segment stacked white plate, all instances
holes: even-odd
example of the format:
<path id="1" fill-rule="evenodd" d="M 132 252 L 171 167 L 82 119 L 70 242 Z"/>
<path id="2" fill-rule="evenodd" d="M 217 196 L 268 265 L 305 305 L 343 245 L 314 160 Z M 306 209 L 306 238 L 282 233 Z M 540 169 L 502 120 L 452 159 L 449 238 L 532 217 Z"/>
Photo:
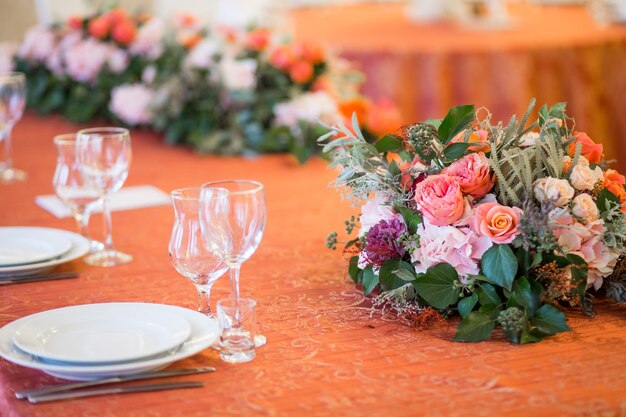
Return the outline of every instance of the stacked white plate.
<path id="1" fill-rule="evenodd" d="M 171 363 L 198 353 L 215 343 L 220 335 L 217 321 L 198 312 L 174 306 L 144 303 L 103 303 L 73 306 L 38 313 L 19 319 L 0 328 L 0 356 L 11 362 L 27 367 L 37 369 L 61 378 L 75 380 L 89 380 L 112 376 L 133 374 L 166 367 Z"/>
<path id="2" fill-rule="evenodd" d="M 30 275 L 45 271 L 61 264 L 80 258 L 89 251 L 89 241 L 78 234 L 63 230 L 39 227 L 0 227 L 0 278 L 10 276 Z"/>

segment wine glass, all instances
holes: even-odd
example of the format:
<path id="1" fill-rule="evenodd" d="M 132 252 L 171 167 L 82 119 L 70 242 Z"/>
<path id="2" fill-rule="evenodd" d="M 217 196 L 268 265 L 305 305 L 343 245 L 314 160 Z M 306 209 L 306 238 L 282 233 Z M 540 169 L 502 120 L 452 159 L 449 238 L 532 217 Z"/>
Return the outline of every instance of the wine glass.
<path id="1" fill-rule="evenodd" d="M 0 162 L 0 181 L 7 183 L 22 181 L 26 179 L 26 172 L 13 168 L 12 157 L 11 134 L 13 127 L 22 117 L 25 105 L 26 97 L 26 79 L 24 74 L 15 72 L 0 76 L 0 142 L 4 142 L 3 151 L 3 156 Z"/>
<path id="2" fill-rule="evenodd" d="M 57 151 L 57 163 L 53 179 L 53 185 L 56 194 L 67 206 L 70 210 L 79 228 L 80 233 L 83 237 L 87 238 L 90 243 L 90 254 L 104 248 L 103 243 L 90 239 L 88 235 L 88 225 L 91 212 L 101 199 L 101 196 L 97 189 L 85 181 L 77 163 L 76 157 L 77 143 L 76 134 L 64 134 L 55 136 L 53 140 Z"/>
<path id="3" fill-rule="evenodd" d="M 198 311 L 210 317 L 214 317 L 211 311 L 210 302 L 210 292 L 213 285 L 226 271 L 228 267 L 222 260 L 211 253 L 204 245 L 199 217 L 199 207 L 200 187 L 195 187 L 173 190 L 170 194 L 174 206 L 175 220 L 169 244 L 169 253 L 172 264 L 178 272 L 193 283 L 197 291 L 199 307 Z"/>
<path id="4" fill-rule="evenodd" d="M 103 249 L 87 256 L 84 261 L 91 265 L 108 267 L 127 263 L 132 260 L 132 256 L 115 250 L 113 245 L 111 216 L 109 204 L 109 198 L 110 194 L 120 189 L 127 178 L 132 154 L 130 135 L 128 129 L 112 127 L 101 127 L 78 131 L 76 148 L 78 165 L 83 177 L 90 186 L 95 188 L 103 199 L 104 231 L 105 240 Z"/>
<path id="5" fill-rule="evenodd" d="M 228 265 L 230 272 L 231 294 L 236 312 L 240 297 L 239 278 L 241 265 L 254 253 L 261 242 L 266 222 L 266 202 L 263 185 L 259 182 L 246 180 L 232 180 L 230 181 L 219 181 L 203 184 L 200 195 L 200 220 L 204 242 L 208 249 Z M 265 343 L 265 337 L 258 334 L 255 338 L 255 345 L 260 346 Z"/>

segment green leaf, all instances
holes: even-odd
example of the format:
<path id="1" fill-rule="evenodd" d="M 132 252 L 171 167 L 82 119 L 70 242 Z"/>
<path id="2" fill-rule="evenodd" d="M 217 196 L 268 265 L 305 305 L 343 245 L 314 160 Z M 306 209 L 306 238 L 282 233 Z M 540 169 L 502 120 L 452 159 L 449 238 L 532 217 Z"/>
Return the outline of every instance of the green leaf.
<path id="1" fill-rule="evenodd" d="M 402 150 L 402 138 L 396 135 L 386 135 L 375 142 L 374 145 L 379 152 L 396 152 Z"/>
<path id="2" fill-rule="evenodd" d="M 440 142 L 447 145 L 458 133 L 465 129 L 474 118 L 474 105 L 464 105 L 462 106 L 453 107 L 448 113 L 442 122 L 438 129 L 438 134 Z"/>
<path id="3" fill-rule="evenodd" d="M 566 323 L 566 318 L 563 312 L 553 306 L 548 304 L 545 304 L 539 308 L 531 319 L 531 323 L 541 332 L 547 335 L 553 335 L 560 332 L 570 331 L 571 330 Z"/>
<path id="4" fill-rule="evenodd" d="M 454 339 L 454 341 L 461 342 L 479 342 L 488 339 L 495 327 L 495 320 L 492 319 L 489 313 L 477 311 L 472 311 L 467 317 L 462 320 L 457 329 Z"/>
<path id="5" fill-rule="evenodd" d="M 502 302 L 494 287 L 488 283 L 481 283 L 479 287 L 476 290 L 476 294 L 478 298 L 479 303 L 484 306 L 487 305 L 492 304 L 497 306 L 501 304 Z"/>
<path id="6" fill-rule="evenodd" d="M 426 124 L 428 124 L 436 128 L 438 130 L 442 123 L 442 119 L 429 119 L 423 122 Z"/>
<path id="7" fill-rule="evenodd" d="M 402 173 L 396 161 L 393 161 L 389 163 L 389 174 L 390 174 L 392 178 L 399 176 Z"/>
<path id="8" fill-rule="evenodd" d="M 586 261 L 581 257 L 577 255 L 573 254 L 569 254 L 565 255 L 565 257 L 571 264 L 578 265 L 587 265 Z"/>
<path id="9" fill-rule="evenodd" d="M 452 143 L 447 146 L 444 151 L 445 156 L 448 161 L 455 161 L 461 158 L 469 147 L 476 144 L 470 143 Z"/>
<path id="10" fill-rule="evenodd" d="M 498 285 L 511 291 L 513 281 L 517 272 L 518 266 L 517 260 L 511 248 L 507 245 L 495 245 L 485 252 L 482 258 L 481 263 L 483 273 L 489 280 L 493 284 Z"/>
<path id="11" fill-rule="evenodd" d="M 406 269 L 400 269 L 394 270 L 392 273 L 397 277 L 406 282 L 411 282 L 415 280 L 416 276 L 412 273 Z"/>
<path id="12" fill-rule="evenodd" d="M 371 267 L 367 267 L 363 272 L 363 277 L 362 279 L 364 295 L 366 296 L 370 294 L 379 283 L 379 278 L 376 276 Z"/>
<path id="13" fill-rule="evenodd" d="M 478 295 L 474 293 L 470 297 L 466 297 L 460 300 L 457 307 L 460 315 L 463 319 L 468 316 L 478 302 Z"/>
<path id="14" fill-rule="evenodd" d="M 394 290 L 406 284 L 405 280 L 399 277 L 396 271 L 400 269 L 405 269 L 414 276 L 414 271 L 413 267 L 410 263 L 400 260 L 389 260 L 382 265 L 379 272 L 379 278 L 381 286 L 385 291 Z"/>
<path id="15" fill-rule="evenodd" d="M 511 292 L 507 306 L 511 307 L 515 306 L 526 307 L 526 313 L 529 317 L 533 317 L 540 303 L 540 290 L 539 293 L 532 288 L 530 283 L 526 277 L 522 277 L 515 281 L 512 292 Z"/>
<path id="16" fill-rule="evenodd" d="M 522 333 L 520 343 L 523 344 L 532 343 L 536 343 L 542 341 L 545 337 L 545 335 L 539 331 L 535 329 L 528 330 L 526 329 L 522 331 Z"/>
<path id="17" fill-rule="evenodd" d="M 604 188 L 599 194 L 597 199 L 596 204 L 600 212 L 607 211 L 611 206 L 611 202 L 616 204 L 612 205 L 620 205 L 620 198 L 608 190 L 609 189 Z"/>
<path id="18" fill-rule="evenodd" d="M 349 275 L 353 281 L 357 284 L 359 283 L 359 275 L 362 270 L 358 267 L 358 264 L 359 256 L 352 256 L 349 262 L 349 267 L 348 271 Z"/>
<path id="19" fill-rule="evenodd" d="M 439 309 L 445 308 L 457 302 L 459 297 L 459 289 L 454 287 L 454 282 L 458 279 L 458 275 L 455 269 L 450 265 L 446 263 L 441 263 L 431 267 L 421 276 L 417 277 L 413 284 L 419 295 L 423 298 L 433 307 Z"/>
<path id="20" fill-rule="evenodd" d="M 411 234 L 416 234 L 419 226 L 422 222 L 422 217 L 416 212 L 408 208 L 400 206 L 394 206 L 395 211 L 401 214 L 408 229 Z"/>

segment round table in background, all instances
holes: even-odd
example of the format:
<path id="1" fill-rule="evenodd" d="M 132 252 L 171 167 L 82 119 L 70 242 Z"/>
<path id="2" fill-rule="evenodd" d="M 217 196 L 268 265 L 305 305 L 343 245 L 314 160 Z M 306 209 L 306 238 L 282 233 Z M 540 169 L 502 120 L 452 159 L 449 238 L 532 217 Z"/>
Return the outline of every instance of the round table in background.
<path id="1" fill-rule="evenodd" d="M 607 157 L 619 159 L 619 167 L 626 171 L 626 147 L 619 144 L 626 139 L 626 26 L 597 27 L 585 8 L 577 6 L 542 6 L 519 4 L 510 6 L 511 25 L 500 29 L 472 29 L 449 23 L 422 24 L 410 21 L 404 4 L 360 4 L 292 10 L 290 17 L 297 39 L 321 41 L 359 65 L 366 77 L 364 92 L 372 98 L 390 98 L 397 103 L 407 123 L 445 115 L 448 108 L 455 105 L 472 103 L 490 110 L 495 120 L 507 120 L 512 114 L 522 114 L 532 97 L 537 98 L 538 104 L 567 101 L 569 114 L 576 119 L 576 129 L 586 132 L 595 140 L 604 144 Z"/>

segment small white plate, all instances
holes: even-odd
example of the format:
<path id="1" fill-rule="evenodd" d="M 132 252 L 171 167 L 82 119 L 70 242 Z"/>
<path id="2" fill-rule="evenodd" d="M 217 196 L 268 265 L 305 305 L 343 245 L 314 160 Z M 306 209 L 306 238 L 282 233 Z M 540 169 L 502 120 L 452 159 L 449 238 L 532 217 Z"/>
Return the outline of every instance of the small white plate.
<path id="1" fill-rule="evenodd" d="M 183 317 L 166 312 L 155 312 L 153 308 L 146 308 L 141 304 L 115 304 L 105 303 L 67 307 L 43 312 L 20 319 L 21 326 L 13 334 L 13 341 L 18 348 L 43 360 L 82 364 L 100 364 L 130 361 L 153 356 L 174 349 L 188 339 L 192 327 Z"/>
<path id="2" fill-rule="evenodd" d="M 54 229 L 26 227 L 0 227 L 0 267 L 12 266 L 16 266 L 46 261 L 60 256 L 69 251 L 72 246 L 71 240 L 64 234 Z"/>
<path id="3" fill-rule="evenodd" d="M 57 258 L 52 259 L 42 262 L 32 264 L 13 266 L 8 266 L 0 267 L 0 277 L 27 275 L 38 273 L 52 268 L 58 265 L 75 260 L 85 255 L 89 250 L 89 241 L 79 234 L 59 229 L 37 228 L 28 228 L 31 229 L 37 229 L 52 230 L 59 234 L 68 238 L 72 244 L 71 249 Z"/>
<path id="4" fill-rule="evenodd" d="M 167 353 L 154 358 L 117 364 L 93 365 L 86 366 L 52 363 L 43 361 L 18 349 L 12 342 L 13 335 L 20 325 L 20 319 L 6 325 L 0 329 L 0 356 L 13 363 L 26 367 L 40 370 L 63 379 L 76 380 L 91 380 L 119 375 L 127 375 L 141 373 L 151 370 L 163 368 L 177 361 L 194 355 L 214 344 L 219 339 L 220 329 L 216 319 L 207 317 L 199 312 L 175 306 L 139 303 L 114 303 L 118 304 L 140 304 L 148 308 L 153 308 L 155 312 L 167 312 L 178 315 L 188 321 L 191 326 L 191 334 L 189 339 L 181 345 L 175 353 Z"/>

